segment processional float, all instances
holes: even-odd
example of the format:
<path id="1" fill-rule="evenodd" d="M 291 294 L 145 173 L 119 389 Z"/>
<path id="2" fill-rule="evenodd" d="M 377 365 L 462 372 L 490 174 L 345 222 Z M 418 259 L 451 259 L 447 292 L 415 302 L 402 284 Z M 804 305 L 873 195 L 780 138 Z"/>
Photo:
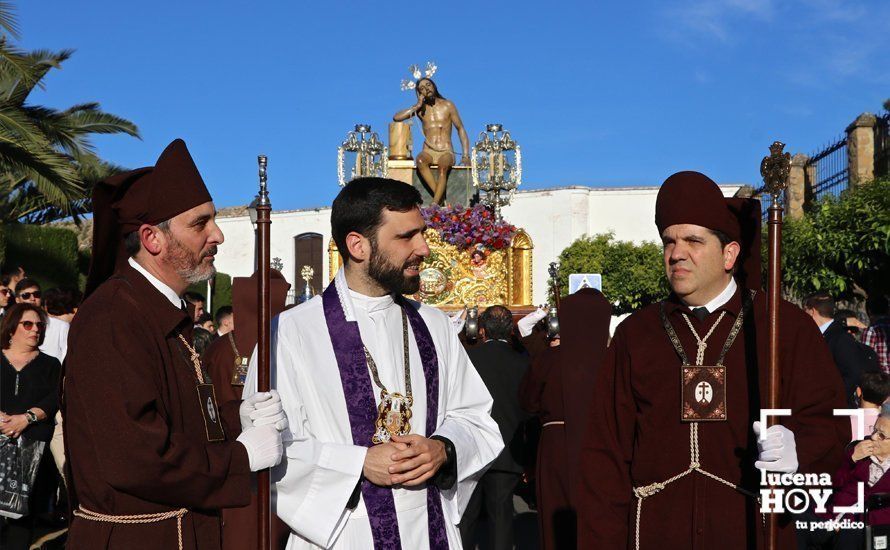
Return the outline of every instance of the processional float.
<path id="1" fill-rule="evenodd" d="M 424 199 L 423 215 L 430 230 L 426 235 L 431 252 L 421 266 L 419 293 L 414 297 L 425 304 L 449 311 L 468 309 L 467 327 L 469 333 L 476 327 L 478 308 L 502 303 L 518 314 L 532 311 L 532 238 L 521 228 L 517 228 L 503 219 L 502 209 L 509 205 L 522 179 L 522 158 L 520 146 L 501 124 L 487 124 L 471 148 L 458 115 L 448 133 L 433 135 L 417 106 L 421 102 L 420 81 L 428 81 L 438 91 L 431 79 L 439 68 L 429 61 L 423 70 L 417 64 L 409 67 L 410 80 L 402 81 L 401 90 L 414 92 L 418 97 L 418 104 L 396 114 L 389 126 L 389 144 L 385 144 L 368 123 L 356 124 L 337 149 L 337 177 L 340 187 L 358 177 L 387 177 L 414 186 Z M 438 170 L 438 164 L 450 151 L 454 164 L 447 169 L 445 204 L 435 202 L 437 181 L 431 181 L 422 174 L 421 165 Z M 331 239 L 328 249 L 328 277 L 332 279 L 342 264 L 336 245 Z M 411 121 L 416 124 L 425 141 L 415 162 Z M 451 133 L 455 129 L 462 138 L 463 155 L 458 155 L 451 142 Z M 451 101 L 447 109 L 457 109 Z"/>

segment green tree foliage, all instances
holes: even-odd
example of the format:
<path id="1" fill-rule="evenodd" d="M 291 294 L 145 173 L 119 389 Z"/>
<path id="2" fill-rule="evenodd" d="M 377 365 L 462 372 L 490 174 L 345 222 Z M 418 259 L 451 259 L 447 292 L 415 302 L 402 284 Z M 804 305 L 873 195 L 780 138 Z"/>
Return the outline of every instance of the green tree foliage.
<path id="1" fill-rule="evenodd" d="M 663 298 L 669 293 L 663 266 L 662 246 L 649 241 L 639 245 L 629 242 L 615 240 L 613 232 L 581 237 L 563 250 L 559 256 L 560 268 L 560 282 L 562 293 L 566 295 L 568 288 L 568 275 L 574 273 L 602 273 L 604 295 L 613 305 L 613 313 L 617 315 L 634 311 Z"/>
<path id="2" fill-rule="evenodd" d="M 232 279 L 230 275 L 218 272 L 215 277 L 213 287 L 213 292 L 211 299 L 212 314 L 213 316 L 220 307 L 232 305 Z M 203 282 L 190 285 L 188 291 L 198 293 L 206 298 L 207 292 L 207 282 Z"/>
<path id="3" fill-rule="evenodd" d="M 890 294 L 890 178 L 857 186 L 843 193 L 840 198 L 828 196 L 814 204 L 801 219 L 787 221 L 783 231 L 783 279 L 785 288 L 794 296 L 799 298 L 813 291 L 828 291 L 837 299 L 854 300 L 873 293 Z"/>
<path id="4" fill-rule="evenodd" d="M 4 256 L 11 265 L 19 264 L 25 267 L 28 276 L 37 280 L 43 288 L 62 287 L 81 288 L 77 239 L 73 232 L 62 228 L 24 224 L 9 224 L 0 229 L 5 241 Z"/>
<path id="5" fill-rule="evenodd" d="M 76 221 L 79 215 L 90 211 L 89 196 L 94 183 L 118 172 L 120 168 L 98 158 L 90 139 L 92 135 L 124 133 L 139 138 L 138 129 L 132 122 L 102 111 L 97 103 L 84 103 L 60 110 L 29 104 L 28 97 L 38 87 L 43 88 L 43 79 L 51 70 L 59 68 L 74 53 L 70 50 L 55 52 L 43 50 L 23 52 L 9 45 L 9 39 L 18 36 L 10 3 L 0 1 L 0 223 L 16 222 L 43 223 L 72 216 Z"/>

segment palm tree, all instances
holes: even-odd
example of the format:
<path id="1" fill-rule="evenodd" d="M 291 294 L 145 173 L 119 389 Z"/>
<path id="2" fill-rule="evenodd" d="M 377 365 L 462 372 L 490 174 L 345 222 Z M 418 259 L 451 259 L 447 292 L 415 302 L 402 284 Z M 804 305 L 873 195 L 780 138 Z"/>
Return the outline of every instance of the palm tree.
<path id="1" fill-rule="evenodd" d="M 93 184 L 117 172 L 121 169 L 99 158 L 90 140 L 91 135 L 124 133 L 139 138 L 138 128 L 131 121 L 102 111 L 97 103 L 84 103 L 62 110 L 27 104 L 27 98 L 36 87 L 43 87 L 42 82 L 49 70 L 60 67 L 72 54 L 71 50 L 56 52 L 41 50 L 23 53 L 8 46 L 4 36 L 0 43 L 0 223 L 20 222 L 43 223 L 71 216 L 77 222 L 80 216 L 90 210 L 89 197 Z M 14 37 L 15 25 L 8 2 L 0 1 L 0 30 Z"/>

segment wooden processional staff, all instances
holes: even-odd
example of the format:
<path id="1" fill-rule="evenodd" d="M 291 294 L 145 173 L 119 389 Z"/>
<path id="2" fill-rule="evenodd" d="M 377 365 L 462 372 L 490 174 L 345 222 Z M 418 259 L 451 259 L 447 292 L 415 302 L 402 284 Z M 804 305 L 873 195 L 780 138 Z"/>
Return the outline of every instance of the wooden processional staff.
<path id="1" fill-rule="evenodd" d="M 781 297 L 781 234 L 783 219 L 783 208 L 779 203 L 779 198 L 786 188 L 790 171 L 790 153 L 783 153 L 784 144 L 776 140 L 770 147 L 770 155 L 762 159 L 760 170 L 764 183 L 764 190 L 769 193 L 771 200 L 768 212 L 768 299 L 767 307 L 768 317 L 768 348 L 769 352 L 768 375 L 768 409 L 779 409 L 780 381 L 779 348 L 779 313 Z M 768 550 L 778 549 L 778 515 L 770 514 L 768 518 Z M 775 417 L 770 417 L 768 421 L 769 425 L 775 424 Z"/>
<path id="2" fill-rule="evenodd" d="M 257 351 L 258 355 L 257 392 L 266 392 L 270 390 L 271 297 L 270 288 L 270 243 L 271 205 L 266 183 L 267 179 L 266 175 L 267 157 L 259 154 L 258 158 L 259 170 L 259 190 L 256 208 L 257 213 L 256 224 L 256 243 L 259 278 L 258 291 L 258 332 Z M 257 493 L 258 505 L 257 518 L 258 524 L 257 537 L 257 548 L 261 550 L 271 550 L 271 508 L 270 469 L 257 471 Z"/>

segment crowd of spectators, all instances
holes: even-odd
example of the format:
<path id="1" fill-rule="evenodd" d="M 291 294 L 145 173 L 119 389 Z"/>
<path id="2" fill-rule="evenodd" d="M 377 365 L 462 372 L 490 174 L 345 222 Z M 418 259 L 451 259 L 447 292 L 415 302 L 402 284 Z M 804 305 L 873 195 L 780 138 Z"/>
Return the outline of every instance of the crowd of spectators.
<path id="1" fill-rule="evenodd" d="M 63 419 L 59 409 L 62 364 L 68 351 L 68 331 L 84 295 L 80 290 L 72 288 L 44 288 L 35 278 L 28 277 L 25 267 L 16 264 L 0 267 L 0 348 L 0 442 L 19 440 L 45 443 L 29 499 L 28 514 L 18 519 L 0 518 L 0 545 L 5 550 L 29 549 L 36 540 L 64 531 L 67 521 L 67 498 L 65 493 L 63 427 Z M 231 306 L 220 307 L 215 320 L 205 310 L 204 297 L 196 293 L 187 293 L 184 297 L 195 325 L 193 345 L 200 353 L 217 335 L 217 325 L 231 330 L 233 319 Z"/>

